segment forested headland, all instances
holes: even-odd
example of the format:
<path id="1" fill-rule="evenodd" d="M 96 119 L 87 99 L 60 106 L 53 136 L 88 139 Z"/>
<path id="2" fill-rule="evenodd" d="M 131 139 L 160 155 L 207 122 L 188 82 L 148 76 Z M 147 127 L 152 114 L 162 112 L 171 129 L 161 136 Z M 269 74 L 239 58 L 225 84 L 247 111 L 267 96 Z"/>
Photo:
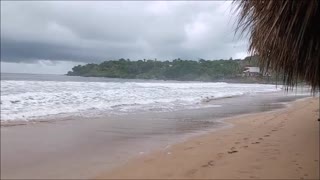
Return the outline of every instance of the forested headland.
<path id="1" fill-rule="evenodd" d="M 233 59 L 207 60 L 201 59 L 197 61 L 191 60 L 175 59 L 171 61 L 166 60 L 166 61 L 148 59 L 133 61 L 129 59 L 122 59 L 105 61 L 99 64 L 94 64 L 92 63 L 84 65 L 78 65 L 72 68 L 72 71 L 67 72 L 67 75 L 74 76 L 99 77 L 119 78 L 136 79 L 152 79 L 169 80 L 212 81 L 232 79 L 243 79 L 242 74 L 246 66 L 258 66 L 257 57 L 248 57 L 242 60 L 240 59 Z"/>

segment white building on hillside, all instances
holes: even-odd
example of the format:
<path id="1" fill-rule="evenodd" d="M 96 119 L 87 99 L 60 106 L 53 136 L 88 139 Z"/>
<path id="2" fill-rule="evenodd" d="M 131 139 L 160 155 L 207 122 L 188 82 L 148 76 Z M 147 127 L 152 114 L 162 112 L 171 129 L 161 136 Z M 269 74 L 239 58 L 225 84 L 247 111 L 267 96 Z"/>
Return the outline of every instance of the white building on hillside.
<path id="1" fill-rule="evenodd" d="M 243 72 L 243 76 L 248 76 L 246 77 L 251 76 L 258 76 L 262 74 L 260 71 L 260 68 L 258 67 L 253 67 L 247 66 Z"/>

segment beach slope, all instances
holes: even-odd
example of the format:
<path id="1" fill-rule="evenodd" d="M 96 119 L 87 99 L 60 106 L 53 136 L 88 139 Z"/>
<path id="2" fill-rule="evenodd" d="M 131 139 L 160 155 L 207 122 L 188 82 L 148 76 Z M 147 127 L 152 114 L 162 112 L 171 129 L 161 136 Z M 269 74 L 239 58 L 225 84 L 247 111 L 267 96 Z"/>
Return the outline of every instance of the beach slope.
<path id="1" fill-rule="evenodd" d="M 149 178 L 155 178 L 160 179 L 167 178 L 171 179 L 176 178 L 217 179 L 257 178 L 270 179 L 319 179 L 319 123 L 317 120 L 319 116 L 319 101 L 318 97 L 295 101 L 286 108 L 276 111 L 253 114 L 231 118 L 226 121 L 235 125 L 231 128 L 225 129 L 196 137 L 166 149 L 136 158 L 122 166 L 100 175 L 96 178 Z"/>

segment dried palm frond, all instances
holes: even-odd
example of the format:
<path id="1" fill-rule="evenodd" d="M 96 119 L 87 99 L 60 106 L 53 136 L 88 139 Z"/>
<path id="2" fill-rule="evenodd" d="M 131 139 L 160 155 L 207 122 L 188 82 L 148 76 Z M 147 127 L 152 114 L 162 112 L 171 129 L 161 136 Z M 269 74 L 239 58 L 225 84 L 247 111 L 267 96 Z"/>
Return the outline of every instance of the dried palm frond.
<path id="1" fill-rule="evenodd" d="M 278 74 L 282 74 L 284 84 L 288 87 L 294 87 L 298 82 L 302 80 L 311 85 L 313 92 L 319 90 L 320 42 L 320 1 L 316 0 L 240 0 L 233 3 L 238 3 L 236 7 L 239 13 L 239 17 L 237 31 L 241 30 L 241 33 L 249 32 L 249 39 L 250 43 L 249 50 L 250 54 L 259 56 L 260 63 L 264 71 L 271 69 Z"/>

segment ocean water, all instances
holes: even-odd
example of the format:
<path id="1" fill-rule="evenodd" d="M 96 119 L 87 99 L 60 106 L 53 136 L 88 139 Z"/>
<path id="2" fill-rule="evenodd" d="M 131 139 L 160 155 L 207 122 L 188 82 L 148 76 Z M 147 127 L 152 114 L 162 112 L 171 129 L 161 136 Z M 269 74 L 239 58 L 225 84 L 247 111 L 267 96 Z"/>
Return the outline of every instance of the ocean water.
<path id="1" fill-rule="evenodd" d="M 106 78 L 72 77 L 61 75 L 43 75 L 21 74 L 3 74 L 1 76 L 1 121 L 25 121 L 41 119 L 54 119 L 62 117 L 76 116 L 85 117 L 95 117 L 104 116 L 112 114 L 125 114 L 145 112 L 160 112 L 173 111 L 185 109 L 194 109 L 206 107 L 213 107 L 220 108 L 220 106 L 207 103 L 209 100 L 237 96 L 249 95 L 264 92 L 271 92 L 280 91 L 281 87 L 273 85 L 259 84 L 238 84 L 224 83 L 162 81 L 150 80 L 130 80 Z"/>
<path id="2" fill-rule="evenodd" d="M 1 178 L 6 179 L 91 179 L 103 172 L 124 164 L 130 159 L 158 150 L 168 153 L 171 145 L 201 134 L 232 127 L 222 119 L 238 115 L 256 112 L 263 112 L 285 107 L 285 103 L 306 97 L 305 93 L 287 93 L 273 85 L 188 82 L 145 80 L 133 80 L 102 78 L 71 77 L 59 75 L 5 74 L 1 74 L 1 124 L 1 174 Z M 27 123 L 43 120 L 51 123 Z M 21 120 L 27 122 L 21 124 Z"/>

